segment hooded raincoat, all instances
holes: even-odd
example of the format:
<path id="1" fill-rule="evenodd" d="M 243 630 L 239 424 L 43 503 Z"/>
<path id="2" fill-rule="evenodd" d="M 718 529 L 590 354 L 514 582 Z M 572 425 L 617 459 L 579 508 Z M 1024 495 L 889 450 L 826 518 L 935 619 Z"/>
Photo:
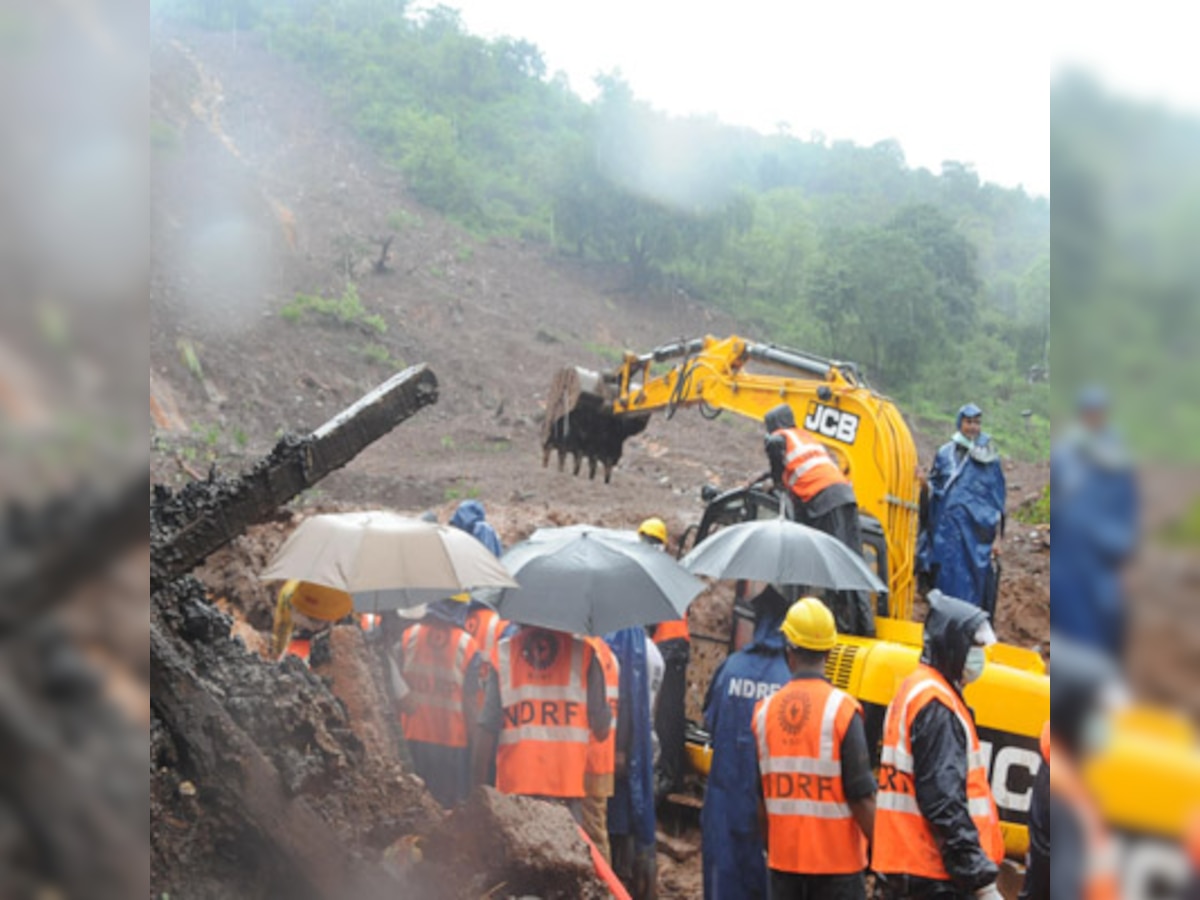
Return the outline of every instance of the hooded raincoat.
<path id="1" fill-rule="evenodd" d="M 940 842 L 943 863 L 954 885 L 967 894 L 995 882 L 999 869 L 983 850 L 978 830 L 970 815 L 966 790 L 968 763 L 967 736 L 952 709 L 940 702 L 930 702 L 915 718 L 910 738 L 914 764 L 914 787 L 919 808 Z M 986 620 L 985 612 L 934 590 L 929 594 L 930 610 L 925 625 L 921 661 L 935 669 L 958 691 L 967 656 L 977 630 Z M 914 878 L 910 895 L 922 897 L 922 879 Z"/>
<path id="2" fill-rule="evenodd" d="M 783 687 L 791 678 L 784 654 L 786 644 L 780 629 L 787 610 L 786 599 L 770 589 L 756 600 L 758 615 L 752 643 L 725 659 L 710 682 L 704 705 L 705 725 L 712 738 L 713 754 L 701 816 L 704 897 L 708 900 L 764 900 L 767 896 L 767 870 L 758 819 L 758 772 L 756 744 L 750 721 L 757 701 Z"/>
<path id="3" fill-rule="evenodd" d="M 921 570 L 934 574 L 934 586 L 945 594 L 962 599 L 976 606 L 983 605 L 992 563 L 992 546 L 1002 530 L 1006 495 L 1006 482 L 1000 460 L 989 435 L 982 433 L 970 448 L 953 440 L 939 448 L 928 479 L 929 492 L 923 527 L 918 544 L 918 564 Z M 960 427 L 968 406 L 959 411 L 955 427 Z"/>
<path id="4" fill-rule="evenodd" d="M 1051 574 L 1051 626 L 1056 632 L 1093 647 L 1113 657 L 1121 656 L 1126 626 L 1119 572 L 1135 549 L 1138 535 L 1138 502 L 1134 469 L 1117 436 L 1109 431 L 1094 435 L 1081 429 L 1064 437 L 1051 454 L 1051 529 L 1055 546 Z"/>
<path id="5" fill-rule="evenodd" d="M 626 774 L 617 776 L 608 808 L 608 827 L 611 835 L 633 835 L 637 848 L 652 848 L 655 844 L 655 817 L 652 724 L 646 660 L 646 634 L 642 627 L 633 627 L 611 633 L 604 637 L 617 659 L 620 673 L 616 750 L 625 753 L 627 764 Z"/>
<path id="6" fill-rule="evenodd" d="M 476 500 L 465 500 L 457 507 L 451 519 L 449 524 L 473 536 L 487 547 L 495 556 L 500 557 L 503 552 L 502 545 L 495 530 L 485 519 L 485 510 L 482 504 Z"/>

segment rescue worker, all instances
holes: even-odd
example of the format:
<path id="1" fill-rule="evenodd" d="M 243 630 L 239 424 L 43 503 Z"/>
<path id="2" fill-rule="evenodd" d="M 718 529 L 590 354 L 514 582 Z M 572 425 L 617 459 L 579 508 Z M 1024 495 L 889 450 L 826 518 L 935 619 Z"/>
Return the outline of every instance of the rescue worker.
<path id="1" fill-rule="evenodd" d="M 756 702 L 780 689 L 790 678 L 781 628 L 788 606 L 785 597 L 769 585 L 751 601 L 755 611 L 755 629 L 751 643 L 724 659 L 711 679 L 704 703 L 704 723 L 711 737 L 712 755 L 701 814 L 704 900 L 767 900 L 767 876 L 755 794 L 748 787 L 757 781 L 757 757 L 755 745 L 750 739 L 752 718 Z"/>
<path id="2" fill-rule="evenodd" d="M 1030 797 L 1030 808 L 1028 814 L 1028 826 L 1029 844 L 1026 855 L 1026 873 L 1018 900 L 1050 900 L 1051 845 L 1050 806 L 1050 723 L 1046 722 L 1039 741 L 1042 762 L 1035 777 Z"/>
<path id="3" fill-rule="evenodd" d="M 495 556 L 499 557 L 504 553 L 499 537 L 494 529 L 486 520 L 486 515 L 483 503 L 472 499 L 461 502 L 450 519 L 450 526 L 457 528 L 473 536 L 487 547 Z"/>
<path id="4" fill-rule="evenodd" d="M 500 639 L 515 632 L 516 626 L 502 619 L 490 604 L 471 597 L 467 594 L 460 594 L 455 598 L 463 600 L 467 603 L 464 628 L 476 641 L 480 650 L 480 663 L 479 682 L 481 686 L 485 686 L 492 675 L 491 660 L 496 645 Z M 491 786 L 495 786 L 495 761 L 493 758 L 489 770 L 488 777 L 485 783 Z M 486 692 L 481 689 L 478 693 L 478 712 L 482 712 Z"/>
<path id="5" fill-rule="evenodd" d="M 406 696 L 393 695 L 407 746 L 416 772 L 425 782 L 431 794 L 446 808 L 453 807 L 466 798 L 471 786 L 470 751 L 477 719 L 480 661 L 478 645 L 463 626 L 467 605 L 458 596 L 428 605 L 424 618 L 404 630 L 391 652 L 396 672 L 407 689 Z"/>
<path id="6" fill-rule="evenodd" d="M 1115 900 L 1119 895 L 1114 844 L 1105 826 L 1094 798 L 1083 782 L 1082 771 L 1089 757 L 1104 751 L 1110 738 L 1112 712 L 1124 702 L 1122 683 L 1116 668 L 1101 652 L 1052 633 L 1050 670 L 1051 684 L 1051 717 L 1047 755 L 1050 783 L 1050 824 L 1054 855 L 1053 865 L 1044 876 L 1049 881 L 1049 897 L 1069 897 L 1084 900 Z M 1030 880 L 1043 877 L 1039 872 L 1030 872 Z"/>
<path id="7" fill-rule="evenodd" d="M 985 613 L 977 607 L 934 590 L 927 596 L 930 608 L 924 627 L 924 646 L 917 669 L 901 683 L 887 711 L 884 725 L 871 868 L 886 878 L 891 897 L 1001 899 L 995 883 L 1004 851 L 998 813 L 988 779 L 987 766 L 971 713 L 962 696 L 963 687 L 983 674 L 986 647 L 997 640 Z"/>
<path id="8" fill-rule="evenodd" d="M 760 808 L 769 873 L 769 898 L 777 900 L 865 900 L 867 849 L 873 826 L 876 790 L 860 703 L 824 679 L 827 656 L 836 643 L 837 633 L 832 611 L 818 598 L 804 597 L 790 607 L 781 626 L 791 679 L 777 692 L 757 702 L 752 719 L 759 768 Z"/>
<path id="9" fill-rule="evenodd" d="M 682 618 L 649 626 L 649 632 L 663 660 L 664 671 L 659 700 L 654 713 L 654 727 L 658 748 L 655 777 L 655 802 L 661 802 L 667 794 L 678 791 L 682 777 L 685 742 L 687 671 L 690 655 L 690 637 L 686 620 Z M 661 518 L 653 517 L 642 522 L 638 529 L 639 538 L 644 542 L 665 552 L 670 541 L 666 524 Z"/>
<path id="10" fill-rule="evenodd" d="M 1058 441 L 1051 455 L 1050 487 L 1053 498 L 1049 520 L 1054 537 L 1054 564 L 1051 569 L 1051 626 L 1058 634 L 1088 644 L 1119 660 L 1125 646 L 1126 620 L 1120 573 L 1135 551 L 1139 532 L 1136 472 L 1122 441 L 1109 423 L 1109 396 L 1098 387 L 1083 389 L 1077 399 L 1077 424 Z"/>
<path id="11" fill-rule="evenodd" d="M 474 783 L 486 783 L 492 757 L 496 760 L 496 788 L 503 793 L 531 796 L 563 804 L 581 825 L 588 743 L 592 736 L 602 741 L 610 731 L 611 715 L 606 696 L 604 673 L 593 649 L 582 639 L 563 632 L 523 625 L 513 634 L 498 641 L 491 663 L 495 675 L 488 680 L 483 711 L 480 718 L 480 737 L 473 755 Z"/>
<path id="12" fill-rule="evenodd" d="M 619 702 L 615 751 L 616 769 L 614 792 L 608 804 L 608 822 L 614 870 L 635 900 L 654 900 L 657 880 L 654 787 L 652 689 L 647 663 L 648 648 L 654 646 L 642 627 L 631 627 L 604 636 L 619 663 Z"/>
<path id="13" fill-rule="evenodd" d="M 589 742 L 587 763 L 585 769 L 585 794 L 582 806 L 583 828 L 606 862 L 611 863 L 611 850 L 608 833 L 607 816 L 608 799 L 614 794 L 615 752 L 616 729 L 611 727 L 605 739 L 599 741 L 593 736 Z M 585 638 L 594 651 L 604 674 L 606 700 L 613 720 L 617 722 L 619 715 L 619 664 L 612 650 L 603 638 Z"/>
<path id="14" fill-rule="evenodd" d="M 958 410 L 955 435 L 937 451 L 928 476 L 922 475 L 921 531 L 918 543 L 918 567 L 927 583 L 948 596 L 960 598 L 993 614 L 997 587 L 994 560 L 999 557 L 1005 521 L 1006 481 L 998 453 L 990 436 L 981 429 L 982 410 L 969 402 Z"/>
<path id="15" fill-rule="evenodd" d="M 767 433 L 765 448 L 775 486 L 792 501 L 793 519 L 836 537 L 857 554 L 863 554 L 856 496 L 849 480 L 825 446 L 797 427 L 792 409 L 786 402 L 771 409 L 764 418 Z M 833 606 L 837 628 L 843 633 L 871 637 L 875 636 L 875 616 L 867 592 L 843 591 L 836 594 Z"/>

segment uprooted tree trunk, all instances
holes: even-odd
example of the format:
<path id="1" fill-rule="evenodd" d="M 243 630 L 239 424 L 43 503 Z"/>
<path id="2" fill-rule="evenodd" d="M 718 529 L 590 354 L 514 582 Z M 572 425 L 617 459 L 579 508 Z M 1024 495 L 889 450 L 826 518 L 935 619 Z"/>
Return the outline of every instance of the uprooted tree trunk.
<path id="1" fill-rule="evenodd" d="M 270 454 L 240 478 L 210 477 L 175 493 L 156 485 L 151 512 L 152 844 L 154 890 L 215 897 L 222 890 L 272 894 L 285 882 L 292 897 L 394 896 L 397 885 L 380 866 L 365 861 L 352 850 L 366 843 L 385 844 L 438 813 L 418 783 L 403 777 L 393 760 L 371 758 L 351 729 L 346 712 L 318 676 L 293 659 L 277 665 L 263 662 L 230 636 L 230 620 L 205 601 L 203 587 L 186 573 L 253 525 L 272 518 L 280 506 L 356 456 L 361 450 L 437 398 L 437 379 L 422 365 L 398 374 L 308 436 L 283 438 Z M 186 838 L 204 836 L 214 847 L 206 859 L 192 859 Z M 227 868 L 240 864 L 246 884 L 228 884 Z M 187 837 L 174 841 L 172 828 Z"/>

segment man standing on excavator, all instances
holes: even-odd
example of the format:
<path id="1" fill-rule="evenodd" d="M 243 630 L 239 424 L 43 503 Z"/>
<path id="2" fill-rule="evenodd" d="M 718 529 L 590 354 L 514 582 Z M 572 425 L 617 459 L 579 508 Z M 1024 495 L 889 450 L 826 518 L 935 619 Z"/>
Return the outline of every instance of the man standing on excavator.
<path id="1" fill-rule="evenodd" d="M 981 427 L 982 410 L 972 402 L 959 409 L 954 436 L 938 450 L 928 477 L 922 477 L 921 532 L 918 544 L 918 567 L 934 588 L 987 610 L 990 617 L 994 613 L 996 594 L 996 565 L 1005 523 L 1006 482 L 999 456 L 990 437 Z"/>
<path id="2" fill-rule="evenodd" d="M 771 467 L 771 475 L 777 489 L 784 490 L 794 510 L 790 518 L 836 537 L 857 554 L 862 555 L 862 540 L 858 517 L 858 506 L 853 486 L 824 445 L 796 426 L 794 412 L 785 402 L 771 409 L 764 418 L 767 433 L 765 448 Z M 838 592 L 833 611 L 839 633 L 871 637 L 875 635 L 874 612 L 866 592 L 844 591 Z"/>

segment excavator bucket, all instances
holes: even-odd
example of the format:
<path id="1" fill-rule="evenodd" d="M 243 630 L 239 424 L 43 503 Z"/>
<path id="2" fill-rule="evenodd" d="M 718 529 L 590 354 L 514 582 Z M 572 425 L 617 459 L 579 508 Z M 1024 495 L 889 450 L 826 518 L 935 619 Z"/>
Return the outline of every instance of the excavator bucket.
<path id="1" fill-rule="evenodd" d="M 589 478 L 594 479 L 598 465 L 603 468 L 605 484 L 610 481 L 612 471 L 622 456 L 624 441 L 645 429 L 650 414 L 617 416 L 613 412 L 612 391 L 600 373 L 576 367 L 567 367 L 556 373 L 549 390 L 542 430 L 543 466 L 548 466 L 552 450 L 558 452 L 558 470 L 563 471 L 568 453 L 573 459 L 573 474 L 579 475 L 583 460 L 587 459 Z"/>

